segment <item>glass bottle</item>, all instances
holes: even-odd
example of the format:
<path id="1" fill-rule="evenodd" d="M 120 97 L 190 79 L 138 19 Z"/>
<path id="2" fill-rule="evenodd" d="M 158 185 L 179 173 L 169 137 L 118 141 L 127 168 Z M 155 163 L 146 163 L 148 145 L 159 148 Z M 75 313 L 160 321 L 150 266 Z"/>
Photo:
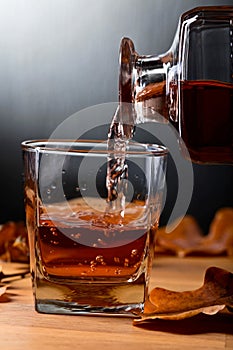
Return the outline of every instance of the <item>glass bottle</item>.
<path id="1" fill-rule="evenodd" d="M 166 53 L 157 56 L 139 55 L 135 50 L 132 40 L 128 38 L 123 38 L 120 47 L 119 98 L 119 102 L 132 102 L 137 108 L 144 107 L 161 115 L 174 124 L 179 132 L 189 151 L 192 161 L 200 163 L 233 163 L 233 7 L 225 6 L 209 6 L 195 8 L 183 14 L 180 18 L 176 34 L 172 46 Z"/>

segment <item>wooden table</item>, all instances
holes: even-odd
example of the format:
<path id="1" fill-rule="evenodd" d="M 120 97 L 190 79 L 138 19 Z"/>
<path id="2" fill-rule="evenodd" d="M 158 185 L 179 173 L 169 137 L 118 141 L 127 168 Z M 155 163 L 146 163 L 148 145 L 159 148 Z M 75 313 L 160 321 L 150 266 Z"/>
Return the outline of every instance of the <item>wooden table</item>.
<path id="1" fill-rule="evenodd" d="M 156 320 L 152 323 L 140 327 L 133 326 L 131 318 L 84 316 L 45 315 L 34 311 L 30 277 L 13 282 L 5 295 L 1 298 L 0 307 L 0 346 L 2 350 L 13 350 L 22 349 L 26 350 L 75 349 L 102 349 L 122 350 L 149 349 L 212 349 L 233 349 L 233 315 L 227 314 L 218 314 L 213 316 L 199 315 L 185 320 L 175 321 Z M 204 272 L 208 266 L 218 266 L 233 272 L 233 259 L 220 257 L 208 258 L 186 258 L 182 259 L 173 257 L 157 257 L 154 264 L 151 285 L 153 287 L 158 286 L 178 291 L 196 289 L 202 285 Z M 17 266 L 10 264 L 3 264 L 3 271 L 7 273 Z"/>

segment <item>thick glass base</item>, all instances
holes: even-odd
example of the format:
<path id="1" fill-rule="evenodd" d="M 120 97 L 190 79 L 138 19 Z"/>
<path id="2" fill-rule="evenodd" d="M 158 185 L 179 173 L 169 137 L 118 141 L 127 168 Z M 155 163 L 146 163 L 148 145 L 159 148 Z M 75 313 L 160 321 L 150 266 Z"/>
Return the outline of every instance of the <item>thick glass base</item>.
<path id="1" fill-rule="evenodd" d="M 54 314 L 60 314 L 79 315 L 114 316 L 136 317 L 139 313 L 143 311 L 144 304 L 137 304 L 127 305 L 115 307 L 92 307 L 89 305 L 80 305 L 76 303 L 72 303 L 62 302 L 51 300 L 37 300 L 36 305 L 36 309 L 39 313 Z"/>
<path id="2" fill-rule="evenodd" d="M 45 280 L 37 280 L 35 287 L 34 285 L 35 303 L 35 307 L 37 311 L 42 313 L 82 315 L 94 315 L 123 316 L 134 317 L 143 312 L 145 296 L 147 295 L 144 278 L 140 278 L 140 281 L 129 282 L 125 283 L 81 283 L 63 284 L 55 283 Z"/>

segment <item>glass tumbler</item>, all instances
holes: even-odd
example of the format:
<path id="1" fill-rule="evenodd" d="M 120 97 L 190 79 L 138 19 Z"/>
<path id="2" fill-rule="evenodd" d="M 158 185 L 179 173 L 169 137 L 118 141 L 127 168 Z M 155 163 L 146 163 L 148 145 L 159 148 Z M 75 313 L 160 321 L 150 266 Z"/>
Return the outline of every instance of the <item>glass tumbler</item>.
<path id="1" fill-rule="evenodd" d="M 25 174 L 25 199 L 26 219 L 29 238 L 31 271 L 36 311 L 43 313 L 68 314 L 136 315 L 143 311 L 144 303 L 147 297 L 149 281 L 154 249 L 154 239 L 157 228 L 162 205 L 167 153 L 166 148 L 156 145 L 148 145 L 128 142 L 125 152 L 113 156 L 124 158 L 128 176 L 121 181 L 121 185 L 118 190 L 118 202 L 108 202 L 108 192 L 106 186 L 106 179 L 109 162 L 108 142 L 97 141 L 37 140 L 22 142 Z"/>

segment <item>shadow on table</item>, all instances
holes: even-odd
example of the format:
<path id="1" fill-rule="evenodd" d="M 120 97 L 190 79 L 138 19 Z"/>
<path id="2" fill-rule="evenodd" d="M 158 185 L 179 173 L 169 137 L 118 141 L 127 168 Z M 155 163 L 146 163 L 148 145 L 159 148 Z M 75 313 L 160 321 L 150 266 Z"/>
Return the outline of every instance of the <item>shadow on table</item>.
<path id="1" fill-rule="evenodd" d="M 166 320 L 158 319 L 140 324 L 136 324 L 138 327 L 152 331 L 157 331 L 177 334 L 184 335 L 201 334 L 206 333 L 221 333 L 226 334 L 233 335 L 233 313 L 222 313 L 211 316 L 202 314 L 195 316 L 191 318 L 180 320 Z"/>

